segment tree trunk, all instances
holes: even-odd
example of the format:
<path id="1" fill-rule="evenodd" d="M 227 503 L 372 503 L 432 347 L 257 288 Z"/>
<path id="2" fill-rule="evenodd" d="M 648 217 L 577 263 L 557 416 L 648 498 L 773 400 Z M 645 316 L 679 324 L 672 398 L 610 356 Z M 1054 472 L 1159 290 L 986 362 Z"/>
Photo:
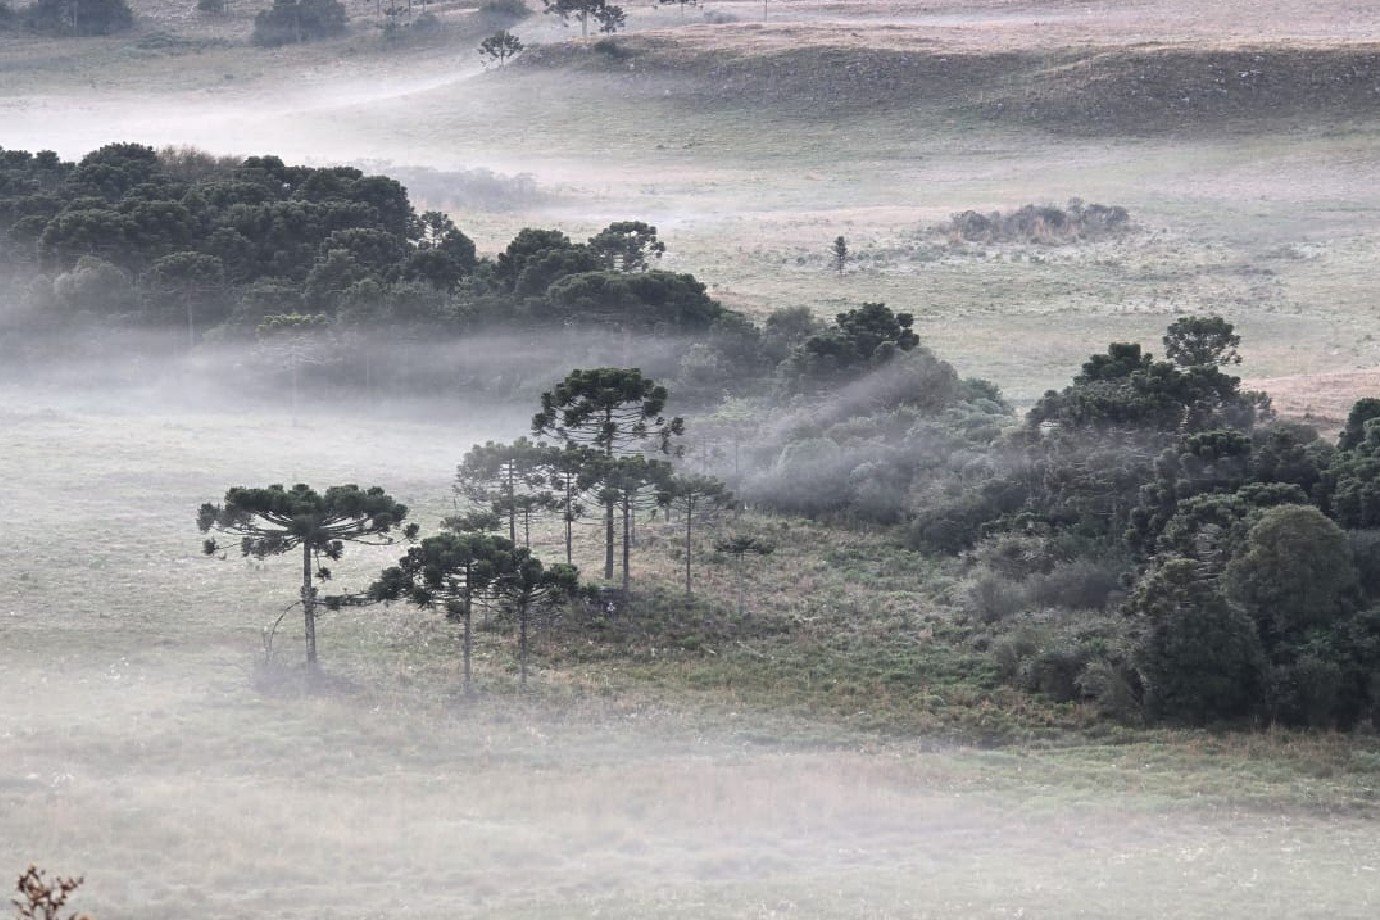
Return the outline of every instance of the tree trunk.
<path id="1" fill-rule="evenodd" d="M 685 515 L 685 585 L 687 598 L 692 597 L 692 576 L 691 549 L 693 505 L 687 507 Z"/>
<path id="2" fill-rule="evenodd" d="M 509 522 L 510 541 L 515 548 L 516 546 L 516 506 L 515 502 L 514 463 L 510 460 L 507 465 L 507 491 Z"/>
<path id="3" fill-rule="evenodd" d="M 303 543 L 303 584 L 301 595 L 304 611 L 306 658 L 309 672 L 315 673 L 318 669 L 318 659 L 315 617 L 315 591 L 312 585 L 313 578 L 312 565 L 312 546 L 308 543 Z"/>
<path id="4" fill-rule="evenodd" d="M 463 605 L 463 678 L 464 692 L 467 697 L 472 696 L 473 692 L 471 664 L 472 660 L 472 593 L 469 568 L 467 565 L 466 574 L 466 582 Z"/>
<path id="5" fill-rule="evenodd" d="M 605 581 L 611 581 L 614 576 L 615 514 L 615 499 L 610 495 L 605 502 L 605 546 L 604 577 Z"/>
<path id="6" fill-rule="evenodd" d="M 625 489 L 623 496 L 622 505 L 623 529 L 622 552 L 622 588 L 624 596 L 624 603 L 626 603 L 630 585 L 630 569 L 629 565 L 630 559 L 631 533 L 630 529 L 631 519 L 631 511 L 630 498 Z"/>
<path id="7" fill-rule="evenodd" d="M 527 666 L 528 644 L 528 614 L 530 602 L 525 598 L 519 602 L 519 637 L 520 643 L 519 654 L 520 688 L 525 692 L 527 685 L 528 670 Z"/>
<path id="8" fill-rule="evenodd" d="M 605 488 L 608 493 L 605 500 L 605 551 L 604 580 L 611 581 L 614 576 L 614 549 L 615 533 L 614 516 L 615 499 L 606 480 Z M 614 446 L 612 435 L 604 447 L 604 453 L 611 476 Z M 603 431 L 608 432 L 613 428 L 612 409 L 605 409 Z"/>
<path id="9" fill-rule="evenodd" d="M 567 478 L 566 485 L 565 514 L 565 537 L 567 564 L 573 566 L 573 505 L 570 482 Z"/>

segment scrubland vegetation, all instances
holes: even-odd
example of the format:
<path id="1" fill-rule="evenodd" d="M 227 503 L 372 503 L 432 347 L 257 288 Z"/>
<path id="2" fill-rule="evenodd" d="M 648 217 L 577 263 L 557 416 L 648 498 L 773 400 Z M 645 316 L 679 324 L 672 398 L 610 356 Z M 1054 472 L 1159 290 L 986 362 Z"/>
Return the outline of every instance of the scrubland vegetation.
<path id="1" fill-rule="evenodd" d="M 124 39 L 0 18 L 0 63 L 20 81 L 1 98 L 0 308 L 0 497 L 17 512 L 0 567 L 0 858 L 32 869 L 20 879 L 20 916 L 67 911 L 68 894 L 97 917 L 514 916 L 1369 916 L 1375 911 L 1380 708 L 1380 387 L 1368 321 L 1375 199 L 1368 185 L 1373 50 L 1321 4 L 1272 11 L 1316 45 L 1177 0 L 1146 11 L 796 2 L 461 4 L 210 3 L 178 12 L 139 0 Z M 184 81 L 157 118 L 120 120 L 117 91 L 171 72 Z M 43 112 L 102 66 L 85 107 L 100 140 L 65 116 L 42 138 Z"/>

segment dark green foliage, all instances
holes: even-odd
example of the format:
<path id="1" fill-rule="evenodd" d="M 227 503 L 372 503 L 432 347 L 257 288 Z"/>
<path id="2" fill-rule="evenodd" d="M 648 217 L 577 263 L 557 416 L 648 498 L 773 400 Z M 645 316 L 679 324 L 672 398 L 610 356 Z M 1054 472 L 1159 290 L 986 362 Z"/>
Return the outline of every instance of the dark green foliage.
<path id="1" fill-rule="evenodd" d="M 475 446 L 466 454 L 457 470 L 456 491 L 477 508 L 490 511 L 507 523 L 509 540 L 516 545 L 522 530 L 521 543 L 530 545 L 530 526 L 533 520 L 556 508 L 559 502 L 551 483 L 551 465 L 556 459 L 549 448 L 521 438 L 511 444 L 502 444 L 491 441 Z"/>
<path id="2" fill-rule="evenodd" d="M 1182 512 L 1185 504 L 1198 496 L 1235 493 L 1247 486 L 1276 485 L 1277 490 L 1253 491 L 1245 504 L 1262 508 L 1289 501 L 1305 504 L 1317 491 L 1332 460 L 1332 451 L 1318 439 L 1315 431 L 1302 425 L 1279 424 L 1255 429 L 1252 433 L 1230 430 L 1218 430 L 1189 434 L 1161 453 L 1154 463 L 1153 479 L 1141 488 L 1138 506 L 1131 514 L 1131 544 L 1145 552 L 1153 551 L 1170 521 Z M 1185 529 L 1181 520 L 1176 552 L 1190 554 L 1180 541 Z M 1211 502 L 1193 505 L 1198 512 L 1214 506 Z"/>
<path id="3" fill-rule="evenodd" d="M 644 331 L 705 331 L 726 312 L 705 294 L 705 286 L 691 275 L 654 271 L 631 274 L 609 271 L 564 274 L 545 288 L 549 311 L 559 320 L 604 323 L 624 329 Z M 523 281 L 530 279 L 539 267 L 546 267 L 548 263 L 540 262 L 529 266 L 522 276 Z"/>
<path id="4" fill-rule="evenodd" d="M 650 260 L 659 260 L 665 253 L 666 245 L 658 239 L 656 228 L 642 221 L 624 221 L 611 224 L 589 240 L 588 246 L 611 269 L 624 272 L 639 272 L 648 270 Z"/>
<path id="5" fill-rule="evenodd" d="M 1261 394 L 1240 391 L 1238 378 L 1227 375 L 1214 365 L 1183 368 L 1169 361 L 1156 361 L 1133 343 L 1113 343 L 1105 354 L 1092 356 L 1070 386 L 1061 391 L 1048 391 L 1028 415 L 1028 425 L 1035 427 L 1054 422 L 1067 427 L 1104 430 L 1112 427 L 1156 430 L 1165 432 L 1200 431 L 1215 427 L 1249 429 L 1259 417 L 1268 416 L 1268 403 Z"/>
<path id="6" fill-rule="evenodd" d="M 815 317 L 808 307 L 779 308 L 769 314 L 764 324 L 762 334 L 762 344 L 765 359 L 774 364 L 779 364 L 808 339 L 823 332 L 826 327 L 824 323 Z"/>
<path id="7" fill-rule="evenodd" d="M 1238 350 L 1241 340 L 1231 323 L 1216 315 L 1200 317 L 1182 317 L 1170 325 L 1163 339 L 1166 356 L 1177 365 L 1185 368 L 1222 366 L 1242 363 Z"/>
<path id="8" fill-rule="evenodd" d="M 1282 483 L 1250 483 L 1231 493 L 1197 495 L 1180 501 L 1153 546 L 1156 552 L 1191 558 L 1209 565 L 1218 571 L 1244 547 L 1250 527 L 1264 509 L 1285 505 L 1306 503 L 1307 497 L 1298 486 Z"/>
<path id="9" fill-rule="evenodd" d="M 85 36 L 107 35 L 130 28 L 133 24 L 133 12 L 124 0 L 34 0 L 18 13 L 18 19 L 24 27 L 34 31 L 58 35 Z M 3 25 L 4 16 L 0 16 L 0 25 Z"/>
<path id="10" fill-rule="evenodd" d="M 837 385 L 856 378 L 883 365 L 898 353 L 914 349 L 920 340 L 911 329 L 913 317 L 906 313 L 895 314 L 882 303 L 866 303 L 861 307 L 836 315 L 834 326 L 808 338 L 794 350 L 783 369 L 788 385 L 795 391 L 810 391 Z"/>
<path id="11" fill-rule="evenodd" d="M 1167 561 L 1142 580 L 1127 610 L 1144 623 L 1145 634 L 1136 654 L 1136 663 L 1145 687 L 1144 704 L 1149 718 L 1195 724 L 1247 718 L 1258 711 L 1266 684 L 1266 660 L 1252 619 L 1226 599 L 1195 562 L 1180 559 Z"/>
<path id="12" fill-rule="evenodd" d="M 1380 418 L 1380 398 L 1364 398 L 1356 402 L 1349 413 L 1346 425 L 1339 438 L 1338 449 L 1345 451 L 1352 450 L 1362 445 L 1368 438 L 1367 424 L 1372 420 Z"/>
<path id="13" fill-rule="evenodd" d="M 1372 416 L 1371 411 L 1380 412 L 1380 401 L 1362 400 L 1353 408 L 1347 426 L 1340 438 L 1340 448 L 1327 474 L 1322 488 L 1333 517 L 1344 527 L 1362 529 L 1380 527 L 1380 414 Z"/>
<path id="14" fill-rule="evenodd" d="M 557 436 L 563 448 L 586 451 L 590 456 L 585 465 L 598 487 L 598 499 L 604 510 L 605 579 L 614 577 L 615 509 L 622 506 L 624 581 L 627 588 L 631 506 L 638 492 L 645 486 L 656 485 L 666 478 L 664 466 L 647 467 L 644 455 L 647 451 L 671 453 L 673 439 L 684 434 L 684 422 L 679 416 L 667 420 L 663 414 L 669 394 L 665 387 L 642 375 L 638 368 L 574 369 L 555 389 L 541 395 L 541 411 L 532 418 L 533 434 Z"/>
<path id="15" fill-rule="evenodd" d="M 385 570 L 367 591 L 371 600 L 382 601 L 405 600 L 420 606 L 437 606 L 450 615 L 459 614 L 455 606 L 482 597 L 503 568 L 504 557 L 512 555 L 514 546 L 503 538 L 477 533 L 443 533 L 423 540 L 399 560 L 399 565 Z"/>
<path id="16" fill-rule="evenodd" d="M 523 0 L 486 0 L 479 7 L 477 12 L 482 15 L 498 17 L 510 17 L 518 20 L 532 15 L 532 11 Z"/>
<path id="17" fill-rule="evenodd" d="M 252 40 L 255 44 L 272 47 L 334 37 L 344 34 L 348 27 L 348 15 L 344 5 L 337 0 L 273 0 L 273 5 L 268 9 L 260 11 L 255 18 Z"/>
<path id="18" fill-rule="evenodd" d="M 575 369 L 553 390 L 542 395 L 542 410 L 532 419 L 535 434 L 553 434 L 564 440 L 583 445 L 610 456 L 651 444 L 663 451 L 669 450 L 671 437 L 683 434 L 684 424 L 681 418 L 664 419 L 663 412 L 669 395 L 666 388 L 647 378 L 637 368 L 596 368 L 588 370 Z"/>
<path id="19" fill-rule="evenodd" d="M 1357 575 L 1344 533 L 1314 506 L 1286 505 L 1266 510 L 1249 532 L 1243 551 L 1227 566 L 1224 578 L 1230 594 L 1255 618 L 1268 645 L 1291 641 L 1314 629 L 1327 629 L 1356 608 Z"/>
<path id="20" fill-rule="evenodd" d="M 569 599 L 578 591 L 578 571 L 571 565 L 544 566 L 527 548 L 520 548 L 504 538 L 472 533 L 444 533 L 428 538 L 409 550 L 397 566 L 386 569 L 367 591 L 368 598 L 375 601 L 405 600 L 419 606 L 442 607 L 450 618 L 462 620 L 465 626 L 463 652 L 465 689 L 470 690 L 471 612 L 474 604 L 490 602 L 505 605 L 516 614 L 520 637 L 520 668 L 522 685 L 526 685 L 529 619 L 532 606 Z"/>

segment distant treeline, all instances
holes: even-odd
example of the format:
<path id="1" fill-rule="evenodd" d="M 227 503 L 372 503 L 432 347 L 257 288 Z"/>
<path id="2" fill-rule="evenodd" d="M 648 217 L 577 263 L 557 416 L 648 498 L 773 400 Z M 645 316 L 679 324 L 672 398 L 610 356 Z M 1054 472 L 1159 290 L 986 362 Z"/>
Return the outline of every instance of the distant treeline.
<path id="1" fill-rule="evenodd" d="M 378 369 L 441 342 L 483 333 L 529 333 L 536 351 L 559 341 L 581 342 L 587 361 L 638 363 L 675 382 L 682 400 L 716 402 L 726 394 L 799 393 L 840 382 L 916 345 L 910 317 L 873 304 L 847 314 L 831 329 L 800 308 L 777 311 L 761 327 L 712 299 L 696 277 L 655 268 L 666 248 L 654 227 L 639 221 L 616 222 L 583 242 L 554 229 L 524 229 L 494 258 L 481 258 L 469 237 L 441 212 L 417 213 L 399 181 L 348 167 L 289 166 L 277 157 L 216 157 L 198 152 L 113 143 L 71 163 L 50 152 L 0 151 L 0 261 L 33 275 L 20 304 L 0 321 L 32 333 L 107 327 L 186 328 L 190 341 L 255 341 L 290 329 L 294 338 L 310 339 L 312 374 L 352 373 L 360 336 L 375 342 L 369 379 L 377 380 Z M 630 354 L 650 342 L 652 355 Z"/>

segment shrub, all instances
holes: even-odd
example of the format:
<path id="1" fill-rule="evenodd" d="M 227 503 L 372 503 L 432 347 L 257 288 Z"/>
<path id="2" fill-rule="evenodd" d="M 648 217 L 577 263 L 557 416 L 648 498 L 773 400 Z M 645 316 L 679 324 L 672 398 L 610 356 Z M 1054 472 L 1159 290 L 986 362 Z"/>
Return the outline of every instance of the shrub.
<path id="1" fill-rule="evenodd" d="M 255 44 L 272 47 L 342 35 L 347 29 L 348 15 L 344 6 L 337 0 L 275 0 L 272 7 L 256 14 L 252 39 Z"/>
<path id="2" fill-rule="evenodd" d="M 1359 586 L 1367 598 L 1380 598 L 1380 530 L 1345 531 L 1358 576 Z"/>
<path id="3" fill-rule="evenodd" d="M 95 36 L 111 34 L 131 27 L 133 23 L 133 12 L 124 0 L 35 0 L 19 14 L 23 25 L 30 30 L 52 34 L 82 36 Z"/>
<path id="4" fill-rule="evenodd" d="M 1130 228 L 1130 213 L 1121 206 L 1087 205 L 1075 198 L 1069 202 L 1066 209 L 1050 206 L 1026 205 L 1012 212 L 983 214 L 972 210 L 953 215 L 948 225 L 938 228 L 954 238 L 966 241 L 987 243 L 1002 242 L 1062 243 L 1085 239 L 1093 239 L 1125 232 Z"/>
<path id="5" fill-rule="evenodd" d="M 1145 688 L 1145 710 L 1151 719 L 1197 724 L 1245 718 L 1255 713 L 1265 687 L 1265 659 L 1253 620 L 1209 586 L 1201 586 L 1191 603 L 1178 604 L 1150 628 L 1136 652 L 1137 667 Z"/>
<path id="6" fill-rule="evenodd" d="M 1071 702 L 1083 697 L 1079 679 L 1091 658 L 1091 647 L 1067 638 L 1041 648 L 1036 654 L 1025 661 L 1018 675 L 1018 682 L 1023 689 L 1045 695 L 1058 702 Z"/>
<path id="7" fill-rule="evenodd" d="M 1354 609 L 1357 576 L 1345 534 L 1315 507 L 1304 505 L 1284 505 L 1265 511 L 1249 532 L 1245 552 L 1229 564 L 1224 577 L 1230 593 L 1258 621 L 1269 645 L 1313 628 L 1330 626 L 1341 616 Z"/>
<path id="8" fill-rule="evenodd" d="M 1030 595 L 1024 586 L 1018 582 L 999 574 L 983 573 L 972 583 L 967 595 L 967 606 L 971 613 L 982 621 L 989 623 L 1005 619 L 1026 609 L 1030 602 Z"/>
<path id="9" fill-rule="evenodd" d="M 1324 727 L 1334 723 L 1343 688 L 1343 672 L 1338 663 L 1314 653 L 1305 653 L 1293 662 L 1274 668 L 1270 676 L 1270 695 L 1272 714 L 1275 720 L 1286 725 Z"/>
<path id="10" fill-rule="evenodd" d="M 1124 722 L 1136 722 L 1142 717 L 1142 687 L 1138 675 L 1122 656 L 1110 656 L 1091 660 L 1077 677 L 1077 685 L 1082 697 L 1093 701 L 1104 716 Z"/>
<path id="11" fill-rule="evenodd" d="M 525 18 L 532 15 L 532 11 L 523 0 L 487 0 L 476 10 L 479 15 L 495 17 L 505 17 L 517 19 Z"/>
<path id="12" fill-rule="evenodd" d="M 1070 562 L 1058 564 L 1047 573 L 1033 576 L 1029 584 L 1030 599 L 1041 606 L 1093 610 L 1103 610 L 1110 606 L 1121 588 L 1121 567 L 1109 562 L 1087 559 L 1076 559 Z"/>

